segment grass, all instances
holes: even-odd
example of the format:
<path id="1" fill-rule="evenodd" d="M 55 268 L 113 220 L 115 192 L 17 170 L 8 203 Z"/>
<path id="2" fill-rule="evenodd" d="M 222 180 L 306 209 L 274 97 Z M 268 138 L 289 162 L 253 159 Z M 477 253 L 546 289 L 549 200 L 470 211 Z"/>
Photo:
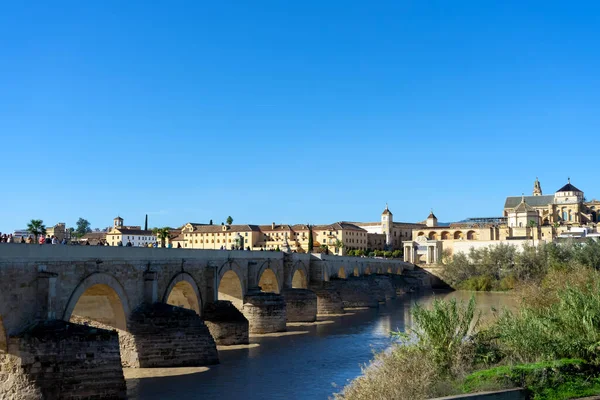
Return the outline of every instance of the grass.
<path id="1" fill-rule="evenodd" d="M 598 368 L 580 359 L 563 359 L 559 360 L 509 366 L 501 366 L 475 372 L 465 378 L 462 388 L 464 393 L 468 393 L 522 387 L 528 389 L 533 399 L 563 400 L 600 394 L 600 380 Z"/>

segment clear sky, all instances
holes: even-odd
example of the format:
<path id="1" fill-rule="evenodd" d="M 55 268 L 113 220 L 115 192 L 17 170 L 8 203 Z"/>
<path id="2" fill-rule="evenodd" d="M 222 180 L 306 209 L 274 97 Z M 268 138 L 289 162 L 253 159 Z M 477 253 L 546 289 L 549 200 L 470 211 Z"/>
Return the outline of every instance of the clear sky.
<path id="1" fill-rule="evenodd" d="M 396 221 L 421 221 L 432 207 L 441 222 L 501 214 L 505 196 L 531 192 L 536 175 L 545 193 L 554 193 L 568 178 L 590 198 L 599 197 L 600 101 L 600 2 L 596 1 L 334 1 L 5 1 L 0 8 L 0 232 L 23 228 L 31 218 L 43 219 L 47 225 L 87 218 L 94 227 L 107 227 L 118 213 L 131 225 L 141 225 L 147 212 L 152 226 L 179 226 L 188 221 L 221 223 L 230 214 L 236 223 L 323 223 L 341 220 L 377 221 L 387 201 Z"/>

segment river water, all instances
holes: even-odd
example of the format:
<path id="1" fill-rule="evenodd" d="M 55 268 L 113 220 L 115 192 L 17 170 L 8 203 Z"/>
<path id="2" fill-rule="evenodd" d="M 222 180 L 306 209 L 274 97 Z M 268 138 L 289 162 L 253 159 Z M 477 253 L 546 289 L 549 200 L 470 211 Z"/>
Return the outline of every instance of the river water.
<path id="1" fill-rule="evenodd" d="M 243 399 L 248 400 L 271 399 L 328 399 L 361 373 L 361 366 L 369 362 L 375 352 L 381 351 L 391 344 L 390 331 L 403 330 L 411 324 L 410 309 L 415 302 L 429 303 L 435 298 L 455 298 L 466 301 L 475 294 L 478 307 L 485 316 L 489 316 L 491 308 L 514 307 L 515 303 L 510 294 L 498 293 L 446 292 L 431 293 L 407 296 L 382 304 L 379 309 L 350 310 L 346 316 L 318 318 L 323 322 L 317 325 L 288 327 L 289 333 L 281 336 L 267 337 L 250 337 L 251 346 L 247 348 L 219 351 L 220 364 L 203 369 L 152 371 L 154 375 L 179 374 L 174 376 L 155 376 L 138 379 L 128 379 L 129 398 L 145 400 L 174 400 L 195 399 L 210 400 Z"/>

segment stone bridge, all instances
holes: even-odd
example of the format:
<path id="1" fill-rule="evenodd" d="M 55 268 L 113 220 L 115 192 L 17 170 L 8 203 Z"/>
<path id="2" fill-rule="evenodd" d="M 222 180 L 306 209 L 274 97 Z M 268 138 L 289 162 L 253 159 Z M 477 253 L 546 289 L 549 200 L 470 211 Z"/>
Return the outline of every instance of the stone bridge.
<path id="1" fill-rule="evenodd" d="M 414 266 L 403 261 L 294 253 L 81 246 L 2 244 L 0 248 L 0 399 L 71 398 L 125 398 L 125 388 L 122 367 L 168 367 L 208 365 L 219 362 L 216 345 L 247 344 L 249 335 L 285 331 L 287 322 L 315 322 L 317 314 L 342 313 L 345 307 L 362 306 L 377 307 L 381 301 L 395 297 L 394 283 Z"/>

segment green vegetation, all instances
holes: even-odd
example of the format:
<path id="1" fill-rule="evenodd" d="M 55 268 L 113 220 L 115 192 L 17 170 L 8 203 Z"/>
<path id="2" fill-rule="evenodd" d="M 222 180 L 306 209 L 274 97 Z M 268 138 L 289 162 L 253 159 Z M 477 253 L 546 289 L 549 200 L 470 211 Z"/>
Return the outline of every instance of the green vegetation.
<path id="1" fill-rule="evenodd" d="M 165 227 L 163 228 L 154 228 L 152 231 L 154 235 L 156 235 L 157 239 L 160 239 L 161 247 L 165 248 L 166 240 L 169 236 L 170 232 L 170 228 L 169 227 Z"/>
<path id="2" fill-rule="evenodd" d="M 373 363 L 336 398 L 349 400 L 362 399 L 420 399 L 464 393 L 522 387 L 526 388 L 533 399 L 567 399 L 600 394 L 600 272 L 576 262 L 569 266 L 552 266 L 540 280 L 531 280 L 519 285 L 515 292 L 520 304 L 516 312 L 504 310 L 497 312 L 497 319 L 481 327 L 473 298 L 466 304 L 454 301 L 434 301 L 430 308 L 415 306 L 412 312 L 414 327 L 407 333 L 393 333 L 400 341 L 387 351 L 377 355 Z"/>
<path id="3" fill-rule="evenodd" d="M 505 244 L 479 249 L 472 248 L 468 255 L 460 252 L 452 257 L 445 256 L 443 277 L 446 282 L 457 289 L 486 291 L 493 290 L 507 290 L 514 289 L 518 282 L 540 282 L 551 270 L 572 268 L 574 266 L 580 266 L 594 268 L 600 268 L 600 242 L 590 239 L 583 243 L 568 242 L 559 244 L 555 243 L 541 244 L 535 247 L 526 243 L 519 252 L 514 246 Z"/>
<path id="4" fill-rule="evenodd" d="M 228 216 L 226 220 L 227 225 L 232 225 L 233 222 L 233 218 L 230 216 Z"/>
<path id="5" fill-rule="evenodd" d="M 75 232 L 74 233 L 76 238 L 81 238 L 87 233 L 92 232 L 91 225 L 89 221 L 83 218 L 79 218 L 76 224 Z"/>
<path id="6" fill-rule="evenodd" d="M 311 253 L 313 252 L 314 248 L 314 243 L 312 227 L 311 225 L 308 225 L 309 232 L 308 243 L 308 252 Z"/>
<path id="7" fill-rule="evenodd" d="M 27 228 L 27 230 L 30 234 L 34 236 L 36 242 L 37 244 L 38 236 L 40 235 L 45 236 L 46 234 L 46 228 L 44 224 L 43 225 L 43 220 L 39 220 L 33 219 L 28 223 Z"/>

